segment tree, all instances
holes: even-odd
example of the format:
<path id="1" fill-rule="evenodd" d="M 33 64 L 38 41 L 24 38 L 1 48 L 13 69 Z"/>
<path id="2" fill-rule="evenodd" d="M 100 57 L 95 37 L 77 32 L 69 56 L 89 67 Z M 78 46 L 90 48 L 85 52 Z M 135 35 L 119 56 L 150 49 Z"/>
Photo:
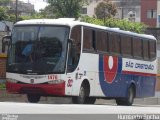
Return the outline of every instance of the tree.
<path id="1" fill-rule="evenodd" d="M 8 20 L 9 17 L 7 13 L 8 11 L 9 10 L 5 7 L 0 7 L 0 21 L 7 20 Z"/>
<path id="2" fill-rule="evenodd" d="M 99 3 L 96 8 L 96 15 L 98 19 L 101 19 L 110 18 L 116 15 L 117 11 L 116 5 L 114 4 L 109 0 L 104 0 L 104 1 Z"/>
<path id="3" fill-rule="evenodd" d="M 0 21 L 7 21 L 16 22 L 16 19 L 14 14 L 10 14 L 9 11 L 8 7 L 1 7 L 0 5 Z M 19 17 L 18 19 L 20 19 Z"/>
<path id="4" fill-rule="evenodd" d="M 105 26 L 113 28 L 120 28 L 122 30 L 130 31 L 138 33 L 144 33 L 147 27 L 145 24 L 137 22 L 134 22 L 128 21 L 124 19 L 122 20 L 111 18 L 106 19 L 106 20 L 105 24 L 102 19 L 93 18 L 88 16 L 83 16 L 81 19 L 81 21 L 94 24 Z"/>
<path id="5" fill-rule="evenodd" d="M 39 13 L 40 14 L 45 18 L 56 18 L 56 14 L 55 16 L 54 12 L 55 14 L 54 9 L 51 5 L 49 5 L 44 8 L 46 9 L 41 9 Z"/>
<path id="6" fill-rule="evenodd" d="M 0 6 L 8 4 L 11 0 L 0 0 Z"/>
<path id="7" fill-rule="evenodd" d="M 48 0 L 49 3 L 53 8 L 54 13 L 56 17 L 65 17 L 74 18 L 78 18 L 80 15 L 80 11 L 82 7 L 82 5 L 88 0 Z"/>

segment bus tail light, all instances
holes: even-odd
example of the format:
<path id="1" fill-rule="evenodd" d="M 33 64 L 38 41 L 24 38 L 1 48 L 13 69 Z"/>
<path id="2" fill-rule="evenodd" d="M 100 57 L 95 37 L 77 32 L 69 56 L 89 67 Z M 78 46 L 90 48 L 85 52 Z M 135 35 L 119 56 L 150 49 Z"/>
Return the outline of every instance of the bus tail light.
<path id="1" fill-rule="evenodd" d="M 17 83 L 18 81 L 14 79 L 7 78 L 6 80 L 9 82 L 13 83 Z"/>
<path id="2" fill-rule="evenodd" d="M 65 81 L 60 79 L 58 80 L 53 80 L 48 82 L 48 84 L 59 84 L 64 82 Z"/>

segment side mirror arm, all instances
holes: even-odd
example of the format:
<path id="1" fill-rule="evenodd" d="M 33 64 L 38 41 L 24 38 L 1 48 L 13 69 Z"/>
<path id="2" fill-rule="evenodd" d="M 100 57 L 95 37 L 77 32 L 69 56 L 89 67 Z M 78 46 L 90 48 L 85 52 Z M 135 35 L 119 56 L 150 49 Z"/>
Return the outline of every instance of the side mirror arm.
<path id="1" fill-rule="evenodd" d="M 11 41 L 11 36 L 9 35 L 7 35 L 3 37 L 2 40 L 2 53 L 6 52 L 5 51 L 6 45 L 7 44 L 8 46 Z"/>

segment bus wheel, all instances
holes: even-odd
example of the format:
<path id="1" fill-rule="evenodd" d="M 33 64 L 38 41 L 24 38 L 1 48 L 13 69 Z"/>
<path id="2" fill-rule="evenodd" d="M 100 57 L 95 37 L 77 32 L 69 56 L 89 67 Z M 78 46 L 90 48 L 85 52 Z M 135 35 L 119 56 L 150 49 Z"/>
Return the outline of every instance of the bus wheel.
<path id="1" fill-rule="evenodd" d="M 133 104 L 135 95 L 135 91 L 133 86 L 130 86 L 127 92 L 127 97 L 122 99 L 116 99 L 116 101 L 117 105 L 121 105 L 130 106 Z"/>
<path id="2" fill-rule="evenodd" d="M 72 97 L 72 102 L 75 104 L 85 104 L 86 94 L 86 87 L 84 85 L 83 83 L 80 89 L 79 96 L 76 96 Z"/>
<path id="3" fill-rule="evenodd" d="M 39 102 L 41 96 L 39 95 L 31 94 L 27 94 L 27 98 L 30 103 L 35 103 Z"/>
<path id="4" fill-rule="evenodd" d="M 81 86 L 80 88 L 79 95 L 79 96 L 72 97 L 72 102 L 76 104 L 90 104 L 95 102 L 95 100 L 90 97 L 89 96 L 90 90 L 90 86 L 88 81 L 84 81 Z"/>

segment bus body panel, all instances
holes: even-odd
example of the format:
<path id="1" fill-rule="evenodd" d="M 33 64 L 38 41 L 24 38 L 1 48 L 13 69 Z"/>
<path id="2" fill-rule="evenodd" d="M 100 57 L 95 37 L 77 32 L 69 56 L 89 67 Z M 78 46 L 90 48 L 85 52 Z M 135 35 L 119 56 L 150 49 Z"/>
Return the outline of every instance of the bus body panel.
<path id="1" fill-rule="evenodd" d="M 96 54 L 92 54 L 82 53 L 79 61 L 79 65 L 78 66 L 73 74 L 75 75 L 75 79 L 76 77 L 76 73 L 77 75 L 77 79 L 74 80 L 73 85 L 74 83 L 73 88 L 72 95 L 77 95 L 79 94 L 79 90 L 81 85 L 84 80 L 87 80 L 89 82 L 90 86 L 90 96 L 95 96 L 96 87 L 97 88 L 99 88 L 95 86 L 95 82 L 99 80 L 97 79 L 96 81 L 96 74 L 98 71 L 98 55 Z M 91 57 L 88 57 L 89 56 Z"/>
<path id="2" fill-rule="evenodd" d="M 65 96 L 65 82 L 64 82 L 60 84 L 52 84 L 54 85 L 48 84 L 28 84 L 12 83 L 7 81 L 6 84 L 7 91 L 10 93 L 19 94 L 39 94 L 43 96 L 53 96 L 51 95 L 60 96 Z"/>
<path id="3" fill-rule="evenodd" d="M 155 72 L 157 68 L 156 67 L 156 61 L 150 62 L 146 62 L 138 60 L 129 59 L 118 57 L 105 55 L 101 55 L 88 53 L 82 53 L 80 61 L 78 66 L 74 72 L 65 74 L 57 75 L 59 74 L 39 75 L 22 75 L 11 73 L 7 73 L 7 79 L 14 79 L 14 78 L 21 83 L 25 83 L 22 85 L 8 83 L 7 88 L 10 93 L 14 90 L 11 88 L 16 88 L 17 92 L 21 93 L 20 89 L 25 88 L 31 89 L 34 88 L 40 88 L 45 91 L 52 91 L 61 90 L 65 92 L 60 94 L 57 92 L 45 92 L 49 95 L 72 96 L 77 96 L 79 93 L 80 87 L 82 83 L 84 80 L 88 80 L 88 81 L 90 85 L 90 96 L 103 97 L 124 97 L 126 96 L 128 87 L 132 84 L 134 84 L 136 89 L 136 97 L 147 97 L 154 96 L 155 87 L 156 79 Z M 55 79 L 60 79 L 64 81 L 62 84 L 56 84 L 58 85 L 50 84 L 46 84 L 44 85 L 40 83 L 45 83 L 47 82 L 57 80 Z M 153 67 L 141 69 L 143 68 L 141 67 L 137 67 L 136 65 L 139 64 L 146 65 L 150 65 Z M 134 64 L 128 65 L 128 61 Z M 91 56 L 88 59 L 87 56 Z M 49 90 L 47 90 L 47 85 Z M 34 79 L 34 83 L 32 83 L 33 81 Z"/>
<path id="4" fill-rule="evenodd" d="M 100 56 L 99 65 L 100 75 L 99 73 L 99 78 L 102 90 L 106 97 L 125 97 L 128 88 L 132 83 L 135 85 L 136 89 L 136 97 L 145 97 L 154 96 L 155 87 L 156 77 L 156 73 L 157 69 L 156 64 L 156 60 L 152 62 L 145 62 L 145 61 L 129 59 L 111 56 L 102 56 L 104 55 Z M 128 62 L 126 61 L 130 61 L 132 64 L 131 66 L 127 66 Z M 141 67 L 137 67 L 137 63 L 138 65 L 142 65 Z M 128 67 L 131 67 L 131 69 L 126 68 Z M 142 66 L 146 66 L 147 67 L 142 67 Z"/>
<path id="5" fill-rule="evenodd" d="M 67 81 L 63 81 L 59 84 L 48 84 L 48 82 L 53 82 L 51 81 L 59 80 L 61 79 L 61 75 L 56 74 L 42 75 L 28 75 L 12 73 L 7 73 L 6 75 L 7 81 L 6 88 L 7 86 L 7 91 L 11 93 L 29 93 L 36 93 L 44 95 L 53 95 L 64 96 L 65 94 L 65 82 Z"/>

